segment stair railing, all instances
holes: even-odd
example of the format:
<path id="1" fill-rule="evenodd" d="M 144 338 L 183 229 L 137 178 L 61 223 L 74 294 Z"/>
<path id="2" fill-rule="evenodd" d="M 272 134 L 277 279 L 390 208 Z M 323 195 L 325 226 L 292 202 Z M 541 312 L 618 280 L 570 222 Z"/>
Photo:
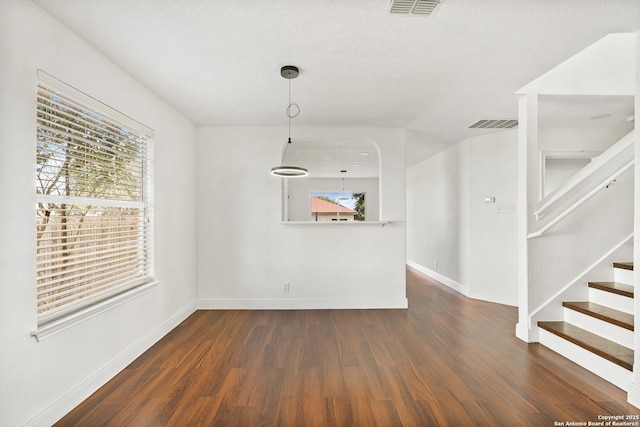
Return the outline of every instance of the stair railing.
<path id="1" fill-rule="evenodd" d="M 541 227 L 526 236 L 530 239 L 539 237 L 552 228 L 600 191 L 607 187 L 621 175 L 632 167 L 635 161 L 634 154 L 634 131 L 632 130 L 606 151 L 596 158 L 572 177 L 563 185 L 544 198 L 538 203 L 535 213 L 536 220 L 544 223 Z"/>

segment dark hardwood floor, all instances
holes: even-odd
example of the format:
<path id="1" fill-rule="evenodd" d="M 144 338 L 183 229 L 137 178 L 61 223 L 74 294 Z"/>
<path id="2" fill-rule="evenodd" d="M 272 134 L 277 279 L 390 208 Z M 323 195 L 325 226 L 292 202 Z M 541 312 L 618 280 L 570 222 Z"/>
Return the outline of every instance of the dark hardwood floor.
<path id="1" fill-rule="evenodd" d="M 526 344 L 514 336 L 517 310 L 512 307 L 471 300 L 409 269 L 407 275 L 409 310 L 221 311 L 198 311 L 55 425 L 60 426 L 447 426 L 553 426 L 555 422 L 597 422 L 599 415 L 640 415 L 640 410 L 626 403 L 626 393 L 538 344 Z"/>

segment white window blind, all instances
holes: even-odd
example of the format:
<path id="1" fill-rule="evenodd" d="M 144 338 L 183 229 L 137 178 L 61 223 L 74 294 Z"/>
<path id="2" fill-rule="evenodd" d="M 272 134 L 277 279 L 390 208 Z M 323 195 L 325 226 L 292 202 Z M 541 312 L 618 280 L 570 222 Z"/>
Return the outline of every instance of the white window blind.
<path id="1" fill-rule="evenodd" d="M 152 131 L 143 125 L 39 70 L 37 92 L 36 178 L 37 258 L 37 311 L 38 325 L 42 325 L 150 281 L 153 277 L 152 194 Z"/>

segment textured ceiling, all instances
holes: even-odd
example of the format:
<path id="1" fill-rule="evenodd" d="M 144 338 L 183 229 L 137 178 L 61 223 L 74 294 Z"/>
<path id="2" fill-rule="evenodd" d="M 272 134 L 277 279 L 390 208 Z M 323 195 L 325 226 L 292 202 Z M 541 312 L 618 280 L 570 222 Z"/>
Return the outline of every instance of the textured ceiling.
<path id="1" fill-rule="evenodd" d="M 445 0 L 433 15 L 425 17 L 392 16 L 385 13 L 388 0 L 33 0 L 198 125 L 286 125 L 287 81 L 278 74 L 281 65 L 292 64 L 301 67 L 300 77 L 292 82 L 292 99 L 301 106 L 302 114 L 291 122 L 293 126 L 395 126 L 409 129 L 409 143 L 422 145 L 423 153 L 483 132 L 466 128 L 481 118 L 517 118 L 516 90 L 609 33 L 640 31 L 640 0 Z"/>

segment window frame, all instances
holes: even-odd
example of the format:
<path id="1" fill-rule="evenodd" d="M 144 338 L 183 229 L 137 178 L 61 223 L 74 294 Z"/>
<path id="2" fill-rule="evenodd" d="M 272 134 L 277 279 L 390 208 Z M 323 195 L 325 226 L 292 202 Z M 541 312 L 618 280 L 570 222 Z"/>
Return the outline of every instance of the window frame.
<path id="1" fill-rule="evenodd" d="M 325 198 L 331 199 L 333 203 L 340 207 L 350 209 L 355 212 L 354 217 L 351 221 L 347 219 L 340 218 L 339 211 L 336 209 L 337 216 L 334 220 L 330 218 L 331 221 L 336 221 L 341 222 L 345 221 L 350 222 L 367 222 L 366 196 L 367 192 L 365 191 L 347 191 L 343 190 L 329 191 L 312 191 L 310 193 L 310 208 L 311 218 L 310 222 L 320 222 L 318 213 L 317 212 L 314 220 L 313 212 L 313 199 L 318 198 L 322 199 Z M 356 195 L 362 195 L 363 208 L 362 219 L 356 219 L 357 216 L 362 214 L 355 207 L 351 208 L 340 203 L 339 200 L 345 200 L 344 196 L 348 196 L 347 200 L 351 199 L 354 200 Z M 336 196 L 335 200 L 332 195 Z"/>
<path id="2" fill-rule="evenodd" d="M 100 180 L 96 174 L 102 162 L 97 153 L 107 150 L 111 164 L 122 163 L 126 166 L 112 166 L 111 170 L 126 174 L 126 184 L 123 176 L 117 175 L 112 185 L 97 184 L 91 188 L 92 194 L 83 194 L 88 185 L 83 181 L 65 194 L 47 194 L 37 181 L 40 176 L 36 174 L 36 218 L 42 210 L 50 211 L 49 206 L 65 206 L 57 217 L 66 225 L 73 218 L 69 212 L 83 211 L 80 221 L 75 223 L 77 235 L 86 232 L 96 234 L 96 243 L 86 243 L 87 250 L 78 249 L 79 255 L 70 256 L 70 251 L 58 251 L 49 257 L 67 267 L 80 258 L 76 263 L 89 266 L 73 275 L 66 272 L 58 276 L 86 276 L 83 282 L 68 278 L 72 291 L 62 285 L 49 285 L 54 293 L 69 295 L 77 292 L 83 296 L 74 300 L 72 296 L 60 307 L 46 309 L 41 313 L 45 293 L 49 289 L 36 291 L 36 330 L 31 334 L 39 340 L 152 289 L 156 286 L 154 259 L 153 182 L 154 133 L 152 129 L 39 69 L 37 75 L 38 97 L 36 101 L 36 173 L 44 174 L 38 165 L 47 163 L 39 159 L 45 148 L 55 155 L 60 153 L 64 143 L 66 159 L 77 160 L 81 156 L 71 152 L 68 146 L 83 147 L 92 154 L 81 157 L 87 166 L 86 182 Z M 43 115 L 44 107 L 58 125 L 68 119 L 72 110 L 75 115 L 73 125 L 86 133 L 66 137 L 62 144 L 59 134 L 47 128 Z M 47 221 L 36 221 L 36 257 L 41 247 L 40 239 L 45 229 L 51 237 L 57 229 Z M 107 247 L 112 254 L 108 270 L 114 269 L 124 280 L 115 279 L 116 274 L 106 273 L 98 280 L 96 270 L 107 270 L 103 249 Z M 113 238 L 114 228 L 124 228 L 112 221 L 124 221 L 127 231 L 127 238 Z M 36 277 L 51 276 L 55 273 L 42 274 L 49 264 L 36 260 Z M 90 229 L 82 223 L 85 217 L 94 224 Z M 130 256 L 123 255 L 125 246 L 131 247 Z M 109 127 L 115 131 L 105 131 L 103 135 L 96 136 L 101 130 Z M 105 240 L 125 241 L 129 243 L 104 243 Z M 123 267 L 128 256 L 131 269 Z M 95 290 L 84 293 L 77 291 L 82 288 Z M 87 120 L 79 119 L 81 114 L 86 114 Z M 131 155 L 125 148 L 134 150 Z M 38 279 L 42 285 L 45 279 Z M 57 283 L 67 283 L 60 279 Z M 60 107 L 52 106 L 59 102 Z"/>

